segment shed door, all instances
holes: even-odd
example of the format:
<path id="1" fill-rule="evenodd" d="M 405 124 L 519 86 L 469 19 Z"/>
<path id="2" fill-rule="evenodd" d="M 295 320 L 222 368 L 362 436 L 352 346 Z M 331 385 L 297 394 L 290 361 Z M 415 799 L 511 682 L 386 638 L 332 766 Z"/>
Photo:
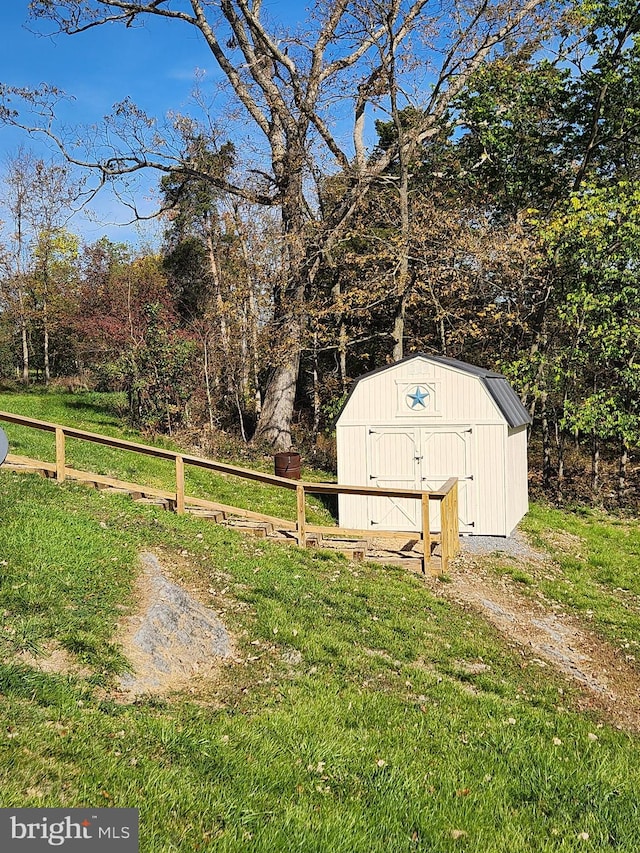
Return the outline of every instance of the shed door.
<path id="1" fill-rule="evenodd" d="M 475 512 L 473 470 L 473 432 L 471 427 L 440 427 L 421 430 L 421 488 L 428 490 L 439 490 L 450 477 L 458 477 L 459 527 L 461 533 L 470 533 L 474 531 Z M 432 531 L 440 531 L 440 514 L 438 505 L 433 505 L 430 510 Z"/>
<path id="2" fill-rule="evenodd" d="M 368 431 L 367 457 L 369 477 L 369 485 L 383 488 L 421 489 L 421 483 L 419 442 L 420 438 L 420 430 L 411 428 L 386 428 L 381 430 L 372 429 Z M 369 526 L 373 529 L 394 530 L 418 530 L 420 525 L 420 501 L 400 498 L 368 497 Z"/>

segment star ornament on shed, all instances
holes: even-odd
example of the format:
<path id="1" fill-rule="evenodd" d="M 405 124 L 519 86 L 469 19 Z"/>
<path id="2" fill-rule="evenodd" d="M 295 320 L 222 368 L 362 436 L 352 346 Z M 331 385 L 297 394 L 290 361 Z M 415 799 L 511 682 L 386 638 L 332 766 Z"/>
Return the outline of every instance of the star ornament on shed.
<path id="1" fill-rule="evenodd" d="M 414 390 L 406 394 L 407 405 L 412 409 L 426 408 L 429 395 L 428 389 L 423 386 L 417 385 Z"/>

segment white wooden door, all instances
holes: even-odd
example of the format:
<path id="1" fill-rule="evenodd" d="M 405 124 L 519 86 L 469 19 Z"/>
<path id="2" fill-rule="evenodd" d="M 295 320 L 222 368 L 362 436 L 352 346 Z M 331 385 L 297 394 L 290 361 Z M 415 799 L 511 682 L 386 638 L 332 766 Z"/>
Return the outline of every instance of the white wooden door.
<path id="1" fill-rule="evenodd" d="M 368 441 L 367 454 L 369 478 L 369 485 L 382 488 L 421 489 L 420 459 L 421 455 L 419 447 L 420 430 L 412 428 L 370 428 L 368 432 Z M 379 497 L 368 497 L 369 525 L 371 529 L 392 530 L 420 530 L 420 500 Z"/>
<path id="2" fill-rule="evenodd" d="M 421 474 L 421 488 L 427 490 L 439 490 L 450 477 L 458 477 L 459 528 L 461 533 L 470 533 L 474 532 L 475 512 L 475 496 L 473 474 L 473 431 L 471 427 L 442 427 L 421 430 L 420 440 L 421 456 L 420 464 Z M 434 500 L 430 509 L 432 531 L 440 531 L 440 512 Z"/>

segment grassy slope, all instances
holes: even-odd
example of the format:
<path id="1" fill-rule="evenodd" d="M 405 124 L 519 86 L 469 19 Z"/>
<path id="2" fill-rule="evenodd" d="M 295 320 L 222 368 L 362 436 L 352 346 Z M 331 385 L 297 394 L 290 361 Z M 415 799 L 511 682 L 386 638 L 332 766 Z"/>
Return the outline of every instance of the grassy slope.
<path id="1" fill-rule="evenodd" d="M 523 585 L 523 592 L 541 590 L 547 598 L 557 601 L 581 616 L 591 627 L 618 646 L 624 654 L 631 656 L 640 653 L 640 522 L 636 519 L 615 518 L 594 510 L 584 509 L 570 512 L 534 505 L 522 525 L 533 543 L 553 556 L 557 567 L 553 569 L 531 566 L 529 571 L 496 554 L 495 567 L 500 573 L 508 573 Z"/>
<path id="2" fill-rule="evenodd" d="M 120 394 L 80 393 L 0 393 L 0 409 L 38 419 L 149 444 L 154 444 L 129 430 L 123 430 L 115 413 L 114 404 L 122 402 Z M 172 462 L 130 452 L 112 449 L 76 439 L 67 439 L 65 451 L 67 466 L 160 488 L 175 489 L 175 470 Z M 248 509 L 259 507 L 261 512 L 281 518 L 296 520 L 296 492 L 272 488 L 253 482 L 208 472 L 202 469 L 187 466 L 185 472 L 185 487 L 187 495 L 206 498 Z M 46 461 L 55 461 L 55 443 L 53 434 L 0 422 L 9 437 L 11 452 Z M 308 522 L 320 524 L 333 524 L 333 519 L 321 502 L 311 497 L 308 501 Z M 169 440 L 154 442 L 160 446 L 175 447 Z"/>
<path id="3" fill-rule="evenodd" d="M 0 471 L 0 606 L 4 619 L 0 681 L 0 806 L 110 805 L 140 807 L 142 853 L 209 851 L 430 851 L 637 851 L 640 847 L 637 795 L 640 784 L 639 740 L 573 712 L 568 685 L 530 668 L 479 619 L 431 596 L 418 578 L 370 566 L 354 566 L 341 559 L 250 540 L 228 530 L 132 504 L 128 499 Z M 103 689 L 123 663 L 113 642 L 118 606 L 129 604 L 137 551 L 153 547 L 174 563 L 174 575 L 219 609 L 236 637 L 239 662 L 224 669 L 220 682 L 196 702 L 180 696 L 170 702 L 143 701 L 130 708 L 113 703 Z M 15 659 L 19 649 L 46 649 L 55 641 L 88 667 L 91 676 L 44 675 Z M 634 525 L 607 526 L 602 519 L 589 548 L 603 536 L 610 551 L 638 533 Z M 550 524 L 569 525 L 575 518 L 537 511 L 530 524 L 543 532 Z M 626 605 L 616 579 L 596 578 L 599 590 Z M 464 662 L 480 662 L 491 668 L 471 676 Z M 583 576 L 591 576 L 590 551 L 582 556 Z M 591 595 L 591 610 L 601 600 Z"/>

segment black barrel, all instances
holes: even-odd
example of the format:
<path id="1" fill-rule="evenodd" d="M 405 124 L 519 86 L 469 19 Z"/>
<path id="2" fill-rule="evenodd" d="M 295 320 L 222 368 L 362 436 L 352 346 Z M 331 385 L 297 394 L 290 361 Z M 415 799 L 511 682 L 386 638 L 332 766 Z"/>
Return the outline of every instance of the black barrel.
<path id="1" fill-rule="evenodd" d="M 288 452 L 282 452 L 275 454 L 274 460 L 275 464 L 275 475 L 290 479 L 299 480 L 301 476 L 301 457 L 299 453 L 290 451 Z"/>

